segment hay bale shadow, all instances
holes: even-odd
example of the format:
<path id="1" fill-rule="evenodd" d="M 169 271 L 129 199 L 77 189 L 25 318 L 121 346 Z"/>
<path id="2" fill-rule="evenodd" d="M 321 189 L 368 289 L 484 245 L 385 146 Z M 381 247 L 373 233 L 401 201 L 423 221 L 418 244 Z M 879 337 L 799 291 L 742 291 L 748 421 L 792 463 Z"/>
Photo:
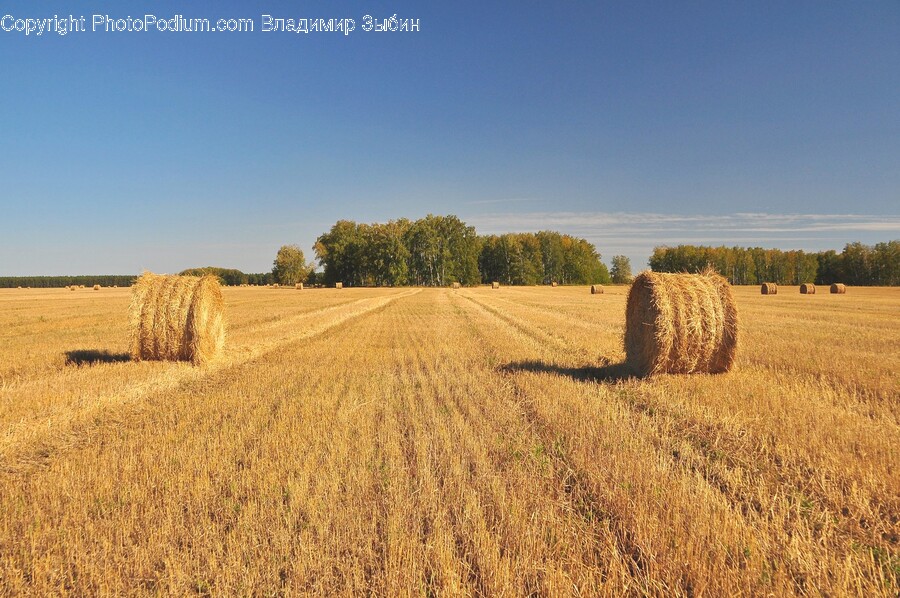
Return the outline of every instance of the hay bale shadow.
<path id="1" fill-rule="evenodd" d="M 506 364 L 500 370 L 508 373 L 523 372 L 550 373 L 571 378 L 578 381 L 605 383 L 613 383 L 631 379 L 640 379 L 628 365 L 624 362 L 599 366 L 571 367 L 566 367 L 535 360 L 528 360 Z"/>
<path id="2" fill-rule="evenodd" d="M 114 363 L 130 361 L 131 357 L 128 353 L 113 353 L 107 350 L 73 350 L 66 352 L 66 366 L 72 366 L 93 365 L 99 363 Z"/>

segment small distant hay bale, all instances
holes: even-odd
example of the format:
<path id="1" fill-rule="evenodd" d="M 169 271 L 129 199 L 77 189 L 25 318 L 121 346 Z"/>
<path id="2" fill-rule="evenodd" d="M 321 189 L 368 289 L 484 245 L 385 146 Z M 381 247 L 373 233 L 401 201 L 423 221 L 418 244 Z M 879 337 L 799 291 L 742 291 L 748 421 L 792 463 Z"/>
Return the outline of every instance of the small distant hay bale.
<path id="1" fill-rule="evenodd" d="M 550 286 L 553 287 L 557 287 L 558 285 L 559 284 L 555 281 L 552 281 Z"/>
<path id="2" fill-rule="evenodd" d="M 101 287 L 99 284 L 95 284 L 93 287 L 94 292 L 95 291 L 99 291 Z"/>
<path id="3" fill-rule="evenodd" d="M 499 289 L 500 287 L 500 283 L 496 281 L 495 281 L 491 283 L 491 288 L 494 289 Z"/>
<path id="4" fill-rule="evenodd" d="M 761 295 L 773 295 L 777 294 L 778 288 L 776 283 L 767 282 L 761 285 Z"/>
<path id="5" fill-rule="evenodd" d="M 830 294 L 846 294 L 846 285 L 842 283 L 833 283 L 830 288 Z"/>
<path id="6" fill-rule="evenodd" d="M 220 282 L 214 275 L 207 275 L 202 277 L 158 275 L 148 272 L 139 277 L 133 287 L 130 309 L 131 337 L 131 354 L 134 360 L 156 360 L 189 361 L 196 365 L 207 363 L 219 354 L 224 347 L 225 335 L 225 311 Z"/>
<path id="7" fill-rule="evenodd" d="M 303 283 L 298 283 L 300 282 L 296 283 L 295 284 L 295 289 L 299 290 L 303 290 L 304 288 L 304 287 Z"/>
<path id="8" fill-rule="evenodd" d="M 638 375 L 645 376 L 663 373 L 719 373 L 727 371 L 732 367 L 736 356 L 738 331 L 737 308 L 728 281 L 713 271 L 708 271 L 701 274 L 664 274 L 647 271 L 635 278 L 628 295 L 626 311 L 626 326 L 624 340 L 627 365 Z"/>
<path id="9" fill-rule="evenodd" d="M 338 289 L 342 289 L 343 287 L 343 286 L 342 282 L 336 282 L 335 284 L 335 288 Z"/>
<path id="10" fill-rule="evenodd" d="M 590 290 L 591 294 L 603 294 L 605 289 L 601 286 L 603 285 L 596 284 L 595 285 L 591 285 Z"/>
<path id="11" fill-rule="evenodd" d="M 457 289 L 461 288 L 461 284 L 458 282 L 454 282 L 451 284 L 451 288 L 456 289 Z"/>
<path id="12" fill-rule="evenodd" d="M 805 283 L 800 286 L 800 294 L 816 294 L 816 288 L 814 284 L 810 283 Z"/>
<path id="13" fill-rule="evenodd" d="M 76 286 L 72 285 L 74 286 L 68 287 L 67 288 L 71 291 L 76 291 Z"/>

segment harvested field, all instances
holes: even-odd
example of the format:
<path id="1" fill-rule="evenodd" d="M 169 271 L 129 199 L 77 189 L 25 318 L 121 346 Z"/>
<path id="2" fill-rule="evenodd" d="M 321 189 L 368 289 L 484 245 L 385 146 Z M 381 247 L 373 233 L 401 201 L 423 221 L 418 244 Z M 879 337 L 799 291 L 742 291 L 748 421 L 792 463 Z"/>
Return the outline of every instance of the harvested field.
<path id="1" fill-rule="evenodd" d="M 662 375 L 644 379 L 628 378 L 623 343 L 627 287 L 607 286 L 601 301 L 580 287 L 508 287 L 498 294 L 487 286 L 457 289 L 311 289 L 303 293 L 273 293 L 265 288 L 224 288 L 229 340 L 219 358 L 202 368 L 179 362 L 129 360 L 128 288 L 86 293 L 20 289 L 0 290 L 0 594 L 425 595 L 896 595 L 900 578 L 900 322 L 896 317 L 900 289 L 853 288 L 849 295 L 801 296 L 797 287 L 782 287 L 775 302 L 760 295 L 760 286 L 731 288 L 741 317 L 740 350 L 732 371 L 717 375 Z"/>

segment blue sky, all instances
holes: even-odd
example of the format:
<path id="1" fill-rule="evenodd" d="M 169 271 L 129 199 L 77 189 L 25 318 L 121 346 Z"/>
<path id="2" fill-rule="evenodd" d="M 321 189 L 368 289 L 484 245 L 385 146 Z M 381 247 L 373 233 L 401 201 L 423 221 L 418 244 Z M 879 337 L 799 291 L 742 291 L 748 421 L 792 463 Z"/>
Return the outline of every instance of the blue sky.
<path id="1" fill-rule="evenodd" d="M 311 245 L 337 218 L 371 221 L 453 212 L 485 233 L 553 229 L 588 237 L 607 259 L 622 252 L 641 270 L 654 244 L 685 242 L 809 249 L 840 248 L 847 242 L 900 239 L 900 2 L 560 2 L 128 2 L 99 1 L 66 2 L 4 1 L 0 17 L 43 18 L 58 14 L 93 15 L 254 19 L 254 33 L 79 33 L 37 36 L 0 32 L 0 275 L 165 272 L 206 264 L 265 272 L 281 244 L 297 243 L 312 257 Z M 262 14 L 288 18 L 354 18 L 358 27 L 352 34 L 259 32 Z M 386 18 L 394 14 L 420 20 L 419 33 L 365 33 L 360 26 L 366 13 Z"/>

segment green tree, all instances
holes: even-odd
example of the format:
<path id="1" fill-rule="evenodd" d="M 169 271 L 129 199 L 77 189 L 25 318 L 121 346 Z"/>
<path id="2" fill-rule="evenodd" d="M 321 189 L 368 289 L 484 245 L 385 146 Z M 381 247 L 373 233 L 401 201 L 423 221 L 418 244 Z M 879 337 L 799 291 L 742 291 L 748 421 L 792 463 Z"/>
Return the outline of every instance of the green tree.
<path id="1" fill-rule="evenodd" d="M 632 273 L 630 261 L 627 256 L 617 255 L 612 258 L 610 273 L 613 284 L 626 284 L 631 282 L 632 278 Z"/>
<path id="2" fill-rule="evenodd" d="M 273 263 L 272 275 L 279 284 L 289 285 L 304 282 L 312 269 L 306 262 L 303 251 L 296 245 L 285 245 L 280 248 Z"/>

